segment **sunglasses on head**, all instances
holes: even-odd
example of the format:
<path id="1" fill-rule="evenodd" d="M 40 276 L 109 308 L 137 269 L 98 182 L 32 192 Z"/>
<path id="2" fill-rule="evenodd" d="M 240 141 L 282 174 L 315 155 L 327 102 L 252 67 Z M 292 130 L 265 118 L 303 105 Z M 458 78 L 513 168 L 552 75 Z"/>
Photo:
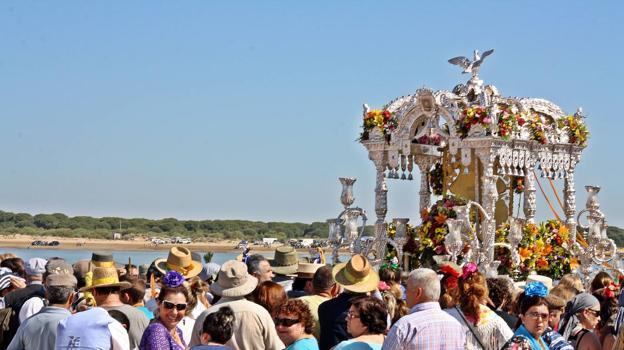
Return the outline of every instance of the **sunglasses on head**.
<path id="1" fill-rule="evenodd" d="M 274 321 L 276 326 L 282 325 L 282 326 L 286 327 L 290 327 L 300 322 L 301 321 L 297 319 L 285 318 L 275 318 L 275 320 Z"/>
<path id="2" fill-rule="evenodd" d="M 187 308 L 187 304 L 186 303 L 182 303 L 176 304 L 166 300 L 162 302 L 165 308 L 171 310 L 175 308 L 179 311 L 183 311 Z"/>

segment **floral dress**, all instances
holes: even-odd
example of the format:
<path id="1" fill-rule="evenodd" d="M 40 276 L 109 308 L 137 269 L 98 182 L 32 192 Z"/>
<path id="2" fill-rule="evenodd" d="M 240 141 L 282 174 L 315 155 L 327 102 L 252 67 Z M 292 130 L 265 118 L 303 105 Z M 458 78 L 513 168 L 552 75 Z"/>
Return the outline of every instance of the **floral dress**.
<path id="1" fill-rule="evenodd" d="M 140 350 L 183 350 L 186 348 L 186 344 L 183 346 L 177 343 L 172 336 L 169 331 L 161 322 L 155 321 L 147 327 L 142 337 L 139 347 Z M 176 327 L 176 331 L 180 339 L 184 342 L 182 331 Z"/>

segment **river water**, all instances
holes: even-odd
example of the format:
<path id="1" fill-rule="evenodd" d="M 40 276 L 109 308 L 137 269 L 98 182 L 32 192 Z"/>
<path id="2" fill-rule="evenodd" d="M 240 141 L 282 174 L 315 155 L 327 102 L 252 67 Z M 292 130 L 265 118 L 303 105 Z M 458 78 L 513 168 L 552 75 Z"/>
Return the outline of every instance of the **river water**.
<path id="1" fill-rule="evenodd" d="M 45 249 L 4 248 L 0 247 L 0 253 L 12 253 L 26 261 L 31 258 L 38 257 L 48 259 L 52 257 L 60 257 L 71 263 L 75 262 L 82 259 L 90 259 L 92 252 L 88 250 Z M 112 251 L 115 261 L 121 264 L 127 264 L 129 257 L 131 261 L 134 265 L 148 264 L 159 258 L 167 258 L 168 251 L 132 251 Z M 226 261 L 235 259 L 241 252 L 215 252 L 211 261 L 221 265 Z M 270 259 L 274 256 L 272 252 L 264 252 L 261 254 Z M 301 258 L 310 256 L 309 254 L 303 253 L 298 253 Z M 326 254 L 328 263 L 331 263 L 331 254 Z M 207 252 L 203 251 L 194 251 L 203 256 Z M 342 262 L 346 259 L 341 258 Z"/>

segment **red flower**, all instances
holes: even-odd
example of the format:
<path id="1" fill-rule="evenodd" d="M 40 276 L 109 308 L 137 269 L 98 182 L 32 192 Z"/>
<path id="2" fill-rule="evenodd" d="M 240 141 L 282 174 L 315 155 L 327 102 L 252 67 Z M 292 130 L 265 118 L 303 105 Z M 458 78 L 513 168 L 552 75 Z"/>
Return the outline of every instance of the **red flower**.
<path id="1" fill-rule="evenodd" d="M 456 278 L 460 277 L 460 273 L 452 267 L 449 265 L 443 265 L 439 270 L 441 273 L 449 275 Z"/>
<path id="2" fill-rule="evenodd" d="M 458 278 L 454 276 L 449 276 L 446 280 L 445 285 L 447 289 L 453 289 L 458 287 Z"/>

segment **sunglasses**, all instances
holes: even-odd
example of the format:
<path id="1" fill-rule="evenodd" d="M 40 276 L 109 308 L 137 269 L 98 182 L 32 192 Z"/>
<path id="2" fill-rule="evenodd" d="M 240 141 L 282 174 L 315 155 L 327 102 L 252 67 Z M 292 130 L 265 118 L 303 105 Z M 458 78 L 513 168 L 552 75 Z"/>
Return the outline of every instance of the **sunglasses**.
<path id="1" fill-rule="evenodd" d="M 187 308 L 187 304 L 186 303 L 182 303 L 176 304 L 166 300 L 162 302 L 164 303 L 163 304 L 166 309 L 171 310 L 175 308 L 179 311 L 183 311 Z"/>
<path id="2" fill-rule="evenodd" d="M 285 318 L 275 318 L 274 321 L 276 326 L 281 326 L 279 325 L 286 327 L 290 327 L 300 322 L 301 321 L 297 319 Z"/>
<path id="3" fill-rule="evenodd" d="M 595 317 L 599 316 L 600 314 L 600 310 L 587 309 L 587 311 L 591 312 L 594 316 Z"/>

